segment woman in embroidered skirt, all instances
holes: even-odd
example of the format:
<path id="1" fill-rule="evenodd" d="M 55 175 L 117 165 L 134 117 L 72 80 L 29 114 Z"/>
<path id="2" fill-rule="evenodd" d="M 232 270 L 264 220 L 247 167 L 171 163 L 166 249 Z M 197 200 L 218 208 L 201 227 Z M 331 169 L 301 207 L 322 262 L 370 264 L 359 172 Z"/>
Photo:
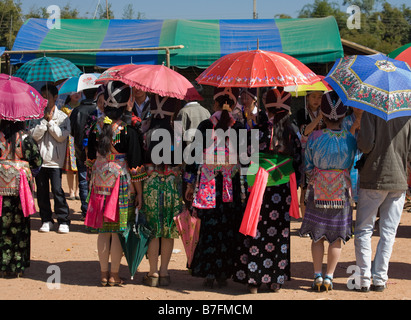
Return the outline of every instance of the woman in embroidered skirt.
<path id="1" fill-rule="evenodd" d="M 214 92 L 214 108 L 215 112 L 210 119 L 205 120 L 199 124 L 198 129 L 203 138 L 200 147 L 202 152 L 203 164 L 195 163 L 186 167 L 185 178 L 188 184 L 185 197 L 188 201 L 192 201 L 192 205 L 197 215 L 201 220 L 199 239 L 190 268 L 193 276 L 205 278 L 204 283 L 206 287 L 212 288 L 216 280 L 218 286 L 224 286 L 233 273 L 235 246 L 237 239 L 239 227 L 244 210 L 245 190 L 244 177 L 240 175 L 241 168 L 239 162 L 229 161 L 231 154 L 240 148 L 230 138 L 222 139 L 222 143 L 218 142 L 221 137 L 218 132 L 225 134 L 228 129 L 233 129 L 239 139 L 239 129 L 245 129 L 243 124 L 235 121 L 231 114 L 232 110 L 236 103 L 239 92 L 237 88 L 216 88 Z M 212 133 L 208 142 L 207 131 Z M 193 144 L 198 143 L 195 139 Z M 240 145 L 241 141 L 236 141 Z"/>
<path id="2" fill-rule="evenodd" d="M 278 291 L 286 281 L 290 279 L 290 214 L 291 196 L 290 177 L 292 173 L 299 174 L 298 168 L 301 162 L 301 148 L 299 139 L 293 130 L 290 123 L 290 111 L 291 95 L 280 88 L 268 91 L 265 105 L 267 109 L 269 121 L 258 124 L 255 128 L 259 129 L 260 153 L 260 157 L 264 156 L 272 161 L 276 159 L 288 159 L 290 168 L 282 171 L 281 178 L 270 186 L 266 186 L 262 200 L 256 232 L 254 237 L 250 235 L 242 236 L 238 246 L 234 277 L 234 281 L 247 284 L 250 292 L 255 294 L 263 284 L 273 291 Z M 292 186 L 296 192 L 297 187 L 296 182 Z M 296 207 L 298 212 L 298 204 Z"/>
<path id="3" fill-rule="evenodd" d="M 105 106 L 104 111 L 106 118 L 100 119 L 91 131 L 88 142 L 88 157 L 86 165 L 92 169 L 89 203 L 85 221 L 85 225 L 92 228 L 98 229 L 99 233 L 97 243 L 101 272 L 101 284 L 114 286 L 123 284 L 118 274 L 123 251 L 118 235 L 126 230 L 130 212 L 134 205 L 141 209 L 142 201 L 142 188 L 141 181 L 146 177 L 142 161 L 142 152 L 137 131 L 133 128 L 129 127 L 120 119 L 129 100 L 131 91 L 129 87 L 120 82 L 116 81 L 108 83 L 105 94 Z M 111 269 L 109 272 L 109 259 L 111 255 Z"/>
<path id="4" fill-rule="evenodd" d="M 180 108 L 180 100 L 168 97 L 162 97 L 158 95 L 152 95 L 150 103 L 150 111 L 152 116 L 149 128 L 144 136 L 144 144 L 146 151 L 146 161 L 145 167 L 148 177 L 143 186 L 143 204 L 142 213 L 145 217 L 153 237 L 150 241 L 147 253 L 149 264 L 149 272 L 143 277 L 143 284 L 150 286 L 167 286 L 171 282 L 168 268 L 174 244 L 174 240 L 179 237 L 178 231 L 173 218 L 181 212 L 182 208 L 182 193 L 181 164 L 174 164 L 174 134 L 172 121 Z M 161 143 L 156 139 L 151 138 L 159 132 L 161 132 L 167 136 L 163 142 L 165 144 L 161 154 L 160 150 Z M 160 255 L 160 268 L 158 267 L 159 259 Z"/>
<path id="5" fill-rule="evenodd" d="M 322 99 L 321 110 L 327 128 L 313 132 L 309 138 L 305 152 L 305 168 L 309 183 L 306 198 L 306 210 L 300 231 L 301 235 L 310 235 L 312 242 L 312 253 L 314 272 L 314 280 L 312 288 L 319 291 L 324 287 L 327 291 L 332 288 L 333 275 L 341 253 L 342 245 L 351 238 L 352 228 L 351 185 L 349 171 L 353 163 L 356 150 L 356 141 L 353 135 L 345 130 L 341 130 L 341 124 L 347 110 L 335 92 L 325 93 Z M 325 277 L 322 276 L 322 267 L 324 252 L 324 240 L 329 242 L 327 261 L 327 268 Z"/>
<path id="6" fill-rule="evenodd" d="M 32 189 L 33 185 L 31 169 L 34 175 L 38 171 L 42 164 L 42 159 L 37 145 L 33 138 L 24 129 L 25 125 L 24 122 L 13 122 L 5 120 L 1 120 L 0 129 L 0 177 L 0 197 L 1 201 L 0 224 L 0 275 L 5 276 L 20 276 L 30 265 L 30 215 L 36 212 L 32 195 Z M 7 186 L 6 181 L 11 181 Z"/>

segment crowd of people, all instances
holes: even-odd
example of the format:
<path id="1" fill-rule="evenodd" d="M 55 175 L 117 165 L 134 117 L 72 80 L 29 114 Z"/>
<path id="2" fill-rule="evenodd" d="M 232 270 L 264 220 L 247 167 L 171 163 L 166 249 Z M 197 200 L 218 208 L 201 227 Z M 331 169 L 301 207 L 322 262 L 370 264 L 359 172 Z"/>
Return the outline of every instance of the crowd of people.
<path id="1" fill-rule="evenodd" d="M 50 84 L 43 87 L 40 92 L 48 101 L 43 118 L 25 123 L 1 120 L 0 126 L 1 166 L 17 163 L 27 169 L 19 179 L 27 181 L 25 193 L 30 193 L 36 184 L 38 209 L 42 224 L 39 232 L 50 232 L 54 226 L 53 211 L 57 219 L 59 233 L 68 233 L 70 229 L 69 207 L 62 186 L 63 169 L 68 179 L 69 197 L 81 199 L 82 217 L 87 228 L 98 231 L 97 246 L 101 272 L 100 279 L 103 286 L 121 286 L 123 282 L 118 273 L 123 253 L 120 237 L 137 214 L 142 215 L 152 234 L 147 253 L 149 270 L 142 280 L 146 286 L 168 286 L 172 280 L 168 268 L 175 240 L 180 235 L 174 219 L 185 208 L 201 221 L 198 243 L 190 266 L 191 276 L 204 278 L 204 287 L 226 286 L 229 279 L 246 285 L 251 293 L 257 293 L 262 285 L 277 293 L 291 278 L 290 241 L 290 217 L 303 217 L 299 235 L 312 238 L 313 290 L 326 291 L 333 289 L 333 277 L 344 243 L 354 238 L 356 262 L 361 271 L 360 291 L 384 291 L 388 278 L 388 266 L 408 187 L 407 163 L 411 157 L 411 120 L 407 116 L 387 121 L 355 108 L 347 108 L 335 92 L 312 91 L 307 93 L 304 106 L 295 115 L 291 114 L 291 94 L 280 88 L 265 89 L 263 102 L 259 103 L 257 89 L 215 88 L 212 108 L 208 109 L 196 102 L 183 103 L 176 99 L 143 92 L 115 80 L 94 89 L 71 95 L 61 110 L 55 106 L 59 90 Z M 30 264 L 30 218 L 21 199 L 22 188 L 15 182 L 15 189 L 1 192 L 2 213 L 0 241 L 1 271 L 5 276 L 21 275 Z M 169 147 L 172 153 L 180 149 L 174 144 L 193 145 L 192 152 L 197 150 L 198 144 L 190 129 L 196 129 L 201 138 L 201 155 L 193 162 L 185 163 L 172 155 L 171 161 L 160 163 L 154 153 L 164 141 L 155 136 L 156 129 L 162 129 L 175 136 L 176 122 L 182 122 L 183 139 L 171 139 Z M 242 174 L 251 163 L 227 161 L 233 153 L 238 153 L 244 143 L 248 146 L 248 154 L 259 154 L 258 172 Z M 247 130 L 246 141 L 223 136 L 223 144 L 216 144 L 218 129 L 234 131 L 241 138 L 240 130 Z M 372 263 L 371 237 L 378 214 L 381 233 L 375 257 Z M 253 150 L 249 136 L 258 129 L 258 150 Z M 326 242 L 328 246 L 326 270 L 322 271 Z M 55 205 L 51 209 L 50 194 L 50 189 Z M 221 156 L 223 161 L 208 161 L 210 157 L 214 160 Z M 355 205 L 357 210 L 354 225 L 353 212 Z M 297 187 L 302 197 L 297 199 Z"/>

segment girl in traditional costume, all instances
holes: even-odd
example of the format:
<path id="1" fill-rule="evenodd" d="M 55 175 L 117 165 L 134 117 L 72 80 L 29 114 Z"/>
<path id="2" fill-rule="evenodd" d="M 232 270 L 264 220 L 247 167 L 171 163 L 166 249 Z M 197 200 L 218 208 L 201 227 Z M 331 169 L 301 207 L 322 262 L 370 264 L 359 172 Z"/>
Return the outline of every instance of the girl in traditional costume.
<path id="1" fill-rule="evenodd" d="M 347 110 L 335 92 L 325 93 L 322 98 L 321 111 L 326 125 L 326 129 L 314 131 L 309 137 L 305 151 L 305 170 L 308 180 L 308 187 L 306 197 L 306 209 L 299 235 L 309 235 L 312 240 L 312 252 L 314 271 L 313 289 L 320 291 L 324 286 L 327 291 L 332 288 L 332 281 L 334 272 L 342 250 L 342 243 L 348 241 L 352 235 L 352 216 L 350 170 L 353 163 L 356 150 L 356 141 L 353 135 L 347 131 L 341 129 L 341 124 Z M 324 240 L 329 242 L 327 261 L 327 268 L 325 277 L 322 276 L 322 265 L 324 253 Z"/>
<path id="2" fill-rule="evenodd" d="M 149 272 L 143 277 L 143 284 L 150 286 L 167 286 L 171 282 L 168 268 L 174 245 L 174 240 L 179 237 L 178 230 L 173 218 L 182 212 L 182 192 L 181 163 L 175 163 L 174 152 L 174 140 L 173 119 L 180 109 L 181 101 L 175 98 L 152 95 L 150 103 L 151 117 L 150 126 L 144 136 L 144 146 L 146 150 L 145 167 L 148 177 L 144 183 L 143 192 L 143 207 L 141 212 L 145 217 L 147 223 L 152 232 L 152 238 L 149 244 L 147 252 L 149 263 Z M 164 135 L 162 142 L 153 136 L 159 134 Z M 169 141 L 162 149 L 160 144 L 165 141 Z M 161 260 L 160 267 L 158 267 L 159 255 Z"/>
<path id="3" fill-rule="evenodd" d="M 25 122 L 13 122 L 6 120 L 1 120 L 0 129 L 0 211 L 0 273 L 4 276 L 21 276 L 30 265 L 30 215 L 34 214 L 36 211 L 32 195 L 33 185 L 33 178 L 32 173 L 38 172 L 42 164 L 42 159 L 37 144 L 34 140 L 31 135 L 24 130 Z"/>
<path id="4" fill-rule="evenodd" d="M 129 208 L 135 206 L 141 209 L 142 201 L 142 187 L 141 182 L 146 176 L 142 162 L 142 152 L 137 131 L 120 120 L 124 110 L 129 100 L 131 92 L 129 87 L 118 81 L 108 83 L 105 93 L 105 118 L 100 118 L 90 133 L 88 144 L 88 151 L 86 165 L 92 168 L 90 184 L 90 192 L 88 209 L 85 221 L 85 225 L 92 228 L 98 229 L 99 233 L 97 243 L 101 272 L 101 284 L 113 286 L 123 284 L 118 274 L 123 251 L 118 234 L 126 230 L 130 212 Z M 109 271 L 109 259 L 111 255 L 111 270 Z"/>
<path id="5" fill-rule="evenodd" d="M 299 174 L 298 168 L 301 162 L 301 148 L 299 139 L 293 130 L 290 123 L 290 109 L 291 95 L 280 88 L 268 91 L 265 105 L 267 109 L 269 121 L 258 124 L 260 145 L 259 164 L 260 168 L 256 177 L 247 176 L 247 183 L 253 184 L 240 230 L 244 235 L 239 243 L 235 268 L 234 281 L 247 284 L 251 293 L 257 293 L 259 287 L 263 284 L 273 291 L 278 291 L 286 281 L 290 279 L 290 208 L 293 202 L 293 215 L 299 215 L 297 192 L 297 178 L 295 173 Z"/>
<path id="6" fill-rule="evenodd" d="M 186 194 L 186 200 L 192 201 L 192 205 L 197 215 L 201 220 L 199 239 L 190 268 L 193 276 L 205 278 L 204 283 L 206 287 L 212 288 L 216 280 L 219 286 L 224 286 L 233 273 L 235 246 L 237 240 L 239 225 L 244 211 L 245 201 L 245 183 L 244 178 L 241 174 L 241 168 L 239 158 L 234 158 L 241 143 L 246 143 L 246 137 L 244 142 L 239 141 L 241 136 L 238 130 L 245 129 L 244 125 L 234 120 L 231 114 L 237 100 L 238 94 L 238 88 L 216 88 L 214 92 L 214 113 L 210 118 L 200 123 L 198 129 L 202 136 L 203 162 L 186 166 L 185 178 L 188 184 Z M 237 141 L 230 136 L 220 137 L 228 132 L 236 133 Z"/>

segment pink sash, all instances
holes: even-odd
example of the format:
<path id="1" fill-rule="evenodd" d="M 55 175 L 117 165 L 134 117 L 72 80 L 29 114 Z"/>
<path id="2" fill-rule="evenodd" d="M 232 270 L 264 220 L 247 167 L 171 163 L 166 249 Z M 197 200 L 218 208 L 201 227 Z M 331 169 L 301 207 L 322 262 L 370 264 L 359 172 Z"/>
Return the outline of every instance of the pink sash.
<path id="1" fill-rule="evenodd" d="M 92 228 L 97 229 L 101 228 L 103 225 L 103 220 L 107 222 L 117 222 L 119 218 L 119 208 L 118 203 L 119 191 L 120 177 L 117 177 L 114 188 L 110 195 L 103 195 L 97 193 L 92 189 L 85 221 L 85 225 Z"/>
<path id="2" fill-rule="evenodd" d="M 25 170 L 20 170 L 19 194 L 20 196 L 21 204 L 24 217 L 28 217 L 36 212 L 34 201 L 31 190 L 28 183 L 26 175 L 24 171 Z M 3 196 L 0 195 L 0 217 L 2 216 L 2 212 Z"/>

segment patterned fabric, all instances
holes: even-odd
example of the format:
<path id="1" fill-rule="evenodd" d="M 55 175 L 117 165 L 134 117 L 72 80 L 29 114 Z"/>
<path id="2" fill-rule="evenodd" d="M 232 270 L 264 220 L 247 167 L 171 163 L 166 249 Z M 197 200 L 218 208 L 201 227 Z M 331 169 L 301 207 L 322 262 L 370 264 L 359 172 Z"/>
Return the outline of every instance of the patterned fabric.
<path id="1" fill-rule="evenodd" d="M 41 58 L 34 59 L 22 65 L 14 76 L 18 77 L 28 83 L 39 81 L 47 81 L 54 82 L 76 76 L 78 76 L 83 72 L 69 61 L 65 59 L 60 58 L 48 57 L 43 57 Z"/>
<path id="2" fill-rule="evenodd" d="M 193 207 L 200 209 L 208 209 L 216 207 L 215 176 L 219 171 L 223 176 L 223 187 L 222 198 L 223 202 L 233 202 L 233 191 L 232 178 L 240 169 L 238 165 L 209 165 L 205 164 L 199 167 L 199 174 L 197 178 L 199 179 L 193 201 Z"/>
<path id="3" fill-rule="evenodd" d="M 344 243 L 350 239 L 352 235 L 352 213 L 353 211 L 350 202 L 348 201 L 349 197 L 348 191 L 345 192 L 344 198 L 348 200 L 344 202 L 344 207 L 339 209 L 331 208 L 319 208 L 315 205 L 314 198 L 313 187 L 309 186 L 307 191 L 308 195 L 307 199 L 305 212 L 300 231 L 299 230 L 300 235 L 309 235 L 314 242 L 318 241 L 324 238 L 331 244 L 340 238 Z"/>
<path id="4" fill-rule="evenodd" d="M 267 187 L 264 196 L 259 219 L 256 236 L 254 238 L 250 236 L 241 236 L 241 240 L 237 249 L 234 275 L 233 280 L 240 283 L 258 285 L 264 284 L 273 289 L 276 284 L 282 285 L 291 278 L 290 269 L 290 225 L 289 210 L 291 202 L 291 197 L 289 183 L 277 186 Z"/>
<path id="5" fill-rule="evenodd" d="M 314 198 L 315 204 L 317 208 L 344 208 L 345 202 L 346 200 L 344 196 L 345 192 L 348 191 L 348 194 L 351 195 L 351 184 L 349 174 L 347 170 L 323 170 L 315 169 L 313 175 L 311 176 L 309 184 L 313 185 L 314 193 Z M 350 201 L 351 197 L 350 195 L 349 199 Z M 308 193 L 305 195 L 308 196 Z"/>
<path id="6" fill-rule="evenodd" d="M 145 215 L 149 227 L 152 231 L 154 238 L 178 238 L 179 236 L 177 228 L 174 219 L 182 210 L 181 172 L 179 167 L 160 166 L 146 165 L 146 171 L 148 175 L 148 179 L 143 183 L 143 199 L 144 201 L 142 211 Z"/>
<path id="7" fill-rule="evenodd" d="M 265 284 L 272 289 L 290 279 L 290 207 L 292 200 L 291 193 L 290 182 L 283 183 L 275 186 L 267 186 L 263 196 L 259 218 L 255 237 L 241 235 L 241 239 L 238 243 L 233 280 L 240 283 L 258 285 Z M 295 172 L 300 165 L 301 161 L 301 147 L 299 139 L 290 127 L 290 133 L 289 140 L 280 144 L 278 150 L 289 150 Z M 259 148 L 260 152 L 269 153 L 273 153 L 270 149 L 273 132 L 273 128 L 272 123 L 268 122 L 257 125 L 260 131 Z"/>
<path id="8" fill-rule="evenodd" d="M 4 196 L 2 204 L 2 216 L 0 219 L 0 271 L 4 272 L 17 274 L 23 271 L 30 266 L 30 217 L 25 218 L 22 208 L 20 197 Z M 42 164 L 42 159 L 37 145 L 31 136 L 29 136 L 20 141 L 15 144 L 21 147 L 21 158 L 27 161 L 32 169 L 38 169 Z M 27 181 L 31 184 L 33 181 Z"/>
<path id="9" fill-rule="evenodd" d="M 196 210 L 198 216 L 201 220 L 200 235 L 191 266 L 192 275 L 196 277 L 204 277 L 212 279 L 220 279 L 222 280 L 230 278 L 233 274 L 235 250 L 236 243 L 238 243 L 239 231 L 238 233 L 244 207 L 241 197 L 241 190 L 240 177 L 238 173 L 233 177 L 233 202 L 222 202 L 223 177 L 220 172 L 215 178 L 216 186 L 216 207 L 212 209 L 206 209 Z"/>
<path id="10" fill-rule="evenodd" d="M 65 163 L 63 169 L 67 171 L 72 171 L 76 172 L 78 171 L 77 167 L 75 154 L 74 137 L 70 135 L 68 139 Z"/>

